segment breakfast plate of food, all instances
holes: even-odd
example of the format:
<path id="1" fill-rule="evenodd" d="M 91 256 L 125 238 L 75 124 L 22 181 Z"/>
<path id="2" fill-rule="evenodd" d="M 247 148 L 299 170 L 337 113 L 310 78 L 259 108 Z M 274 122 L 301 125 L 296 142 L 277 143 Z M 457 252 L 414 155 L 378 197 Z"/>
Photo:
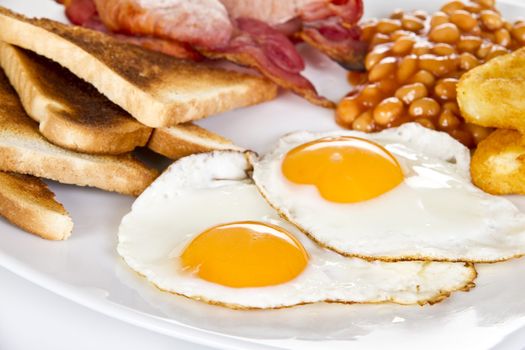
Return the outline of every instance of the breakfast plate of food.
<path id="1" fill-rule="evenodd" d="M 99 312 L 149 330 L 196 343 L 224 349 L 345 349 L 352 345 L 365 349 L 511 348 L 525 338 L 525 259 L 525 140 L 525 20 L 525 3 L 509 0 L 434 0 L 430 1 L 314 0 L 305 1 L 179 0 L 93 0 L 0 1 L 0 266 L 60 295 Z"/>

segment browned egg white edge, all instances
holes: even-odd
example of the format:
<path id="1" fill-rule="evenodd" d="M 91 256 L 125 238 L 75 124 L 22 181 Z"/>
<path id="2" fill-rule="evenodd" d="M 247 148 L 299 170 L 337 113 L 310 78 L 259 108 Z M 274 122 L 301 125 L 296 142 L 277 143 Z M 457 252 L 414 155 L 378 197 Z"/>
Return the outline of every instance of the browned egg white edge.
<path id="1" fill-rule="evenodd" d="M 518 259 L 525 256 L 525 254 L 518 254 L 499 259 L 493 260 L 458 259 L 452 259 L 444 257 L 432 257 L 417 255 L 404 255 L 396 257 L 386 256 L 372 256 L 345 252 L 331 246 L 315 237 L 316 236 L 304 228 L 286 213 L 270 201 L 267 192 L 263 186 L 253 181 L 260 194 L 271 207 L 278 212 L 279 216 L 293 225 L 304 234 L 319 246 L 349 258 L 359 258 L 368 261 L 396 262 L 411 261 L 434 262 L 440 262 L 459 263 L 463 262 L 468 263 L 485 263 L 489 264 L 503 262 L 514 259 Z M 253 152 L 244 152 L 252 169 L 257 161 Z"/>
<path id="2" fill-rule="evenodd" d="M 434 305 L 443 301 L 449 297 L 455 292 L 468 292 L 476 286 L 475 281 L 478 275 L 475 265 L 469 262 L 465 262 L 465 266 L 470 270 L 470 276 L 463 286 L 450 290 L 440 290 L 433 296 L 427 299 L 419 301 L 415 303 L 401 303 L 392 298 L 382 301 L 358 302 L 353 301 L 333 300 L 328 299 L 316 302 L 304 302 L 291 305 L 276 306 L 267 308 L 257 307 L 247 307 L 242 305 L 222 302 L 209 299 L 203 296 L 189 296 L 162 288 L 150 280 L 143 274 L 130 267 L 133 272 L 145 280 L 159 291 L 201 302 L 214 306 L 225 307 L 233 310 L 242 311 L 277 310 L 312 304 L 322 303 L 352 305 L 352 304 L 373 305 L 387 304 L 390 303 L 407 306 L 414 305 L 424 306 L 427 305 Z M 248 168 L 246 172 L 246 178 L 252 179 L 251 173 L 253 172 L 253 163 L 258 154 L 252 151 L 244 151 L 227 150 L 223 151 L 218 151 L 208 152 L 209 154 L 216 153 L 228 153 L 243 154 L 247 161 Z M 270 206 L 275 209 L 280 216 L 285 220 L 290 222 L 308 237 L 323 248 L 333 250 L 323 244 L 318 242 L 314 239 L 306 232 L 287 218 L 281 211 L 272 206 L 257 186 L 255 186 Z M 351 258 L 359 258 L 371 262 L 377 260 L 385 262 L 399 262 L 412 260 L 426 263 L 439 262 L 435 260 L 407 259 L 403 260 L 393 260 L 371 259 L 363 258 L 359 256 L 347 256 Z M 121 255 L 121 259 L 127 264 L 125 259 Z M 180 161 L 176 160 L 172 165 Z"/>

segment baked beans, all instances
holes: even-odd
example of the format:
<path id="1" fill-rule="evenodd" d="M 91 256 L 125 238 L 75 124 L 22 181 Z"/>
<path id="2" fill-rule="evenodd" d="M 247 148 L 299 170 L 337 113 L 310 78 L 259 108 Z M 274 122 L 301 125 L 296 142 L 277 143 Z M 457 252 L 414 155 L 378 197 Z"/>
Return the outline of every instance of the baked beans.
<path id="1" fill-rule="evenodd" d="M 407 31 L 416 32 L 424 28 L 425 24 L 424 24 L 423 20 L 418 17 L 414 16 L 406 15 L 401 18 L 402 27 Z"/>
<path id="2" fill-rule="evenodd" d="M 431 28 L 433 28 L 442 24 L 448 23 L 450 21 L 450 17 L 445 13 L 440 11 L 438 12 L 437 12 L 431 17 L 430 24 Z"/>
<path id="3" fill-rule="evenodd" d="M 524 44 L 525 42 L 525 23 L 517 23 L 512 29 L 511 31 L 512 37 L 516 40 L 521 44 Z"/>
<path id="4" fill-rule="evenodd" d="M 456 87 L 459 79 L 467 71 L 495 57 L 508 53 L 525 45 L 525 21 L 507 22 L 496 9 L 494 0 L 454 1 L 443 4 L 440 10 L 430 15 L 422 11 L 406 12 L 398 9 L 388 18 L 370 21 L 362 26 L 362 37 L 369 45 L 369 52 L 365 59 L 367 74 L 349 73 L 349 81 L 355 86 L 355 90 L 342 100 L 337 109 L 336 118 L 338 123 L 344 127 L 367 132 L 378 131 L 407 122 L 416 122 L 426 127 L 447 132 L 469 147 L 474 147 L 492 131 L 488 128 L 466 123 L 462 117 L 456 99 Z"/>
<path id="5" fill-rule="evenodd" d="M 434 95 L 443 101 L 455 101 L 457 96 L 456 91 L 456 87 L 459 79 L 451 78 L 446 78 L 441 80 L 436 83 L 434 91 Z"/>
<path id="6" fill-rule="evenodd" d="M 428 87 L 426 88 L 431 88 L 434 86 L 436 79 L 429 71 L 424 70 L 420 70 L 416 73 L 415 73 L 411 79 L 409 79 L 409 82 L 413 83 L 417 83 L 418 82 L 423 84 Z"/>
<path id="7" fill-rule="evenodd" d="M 396 97 L 391 97 L 385 99 L 378 104 L 375 108 L 373 112 L 373 119 L 377 124 L 386 126 L 392 123 L 403 115 L 404 110 L 404 106 L 400 99 Z"/>
<path id="8" fill-rule="evenodd" d="M 413 84 L 405 85 L 401 87 L 396 91 L 395 96 L 396 97 L 407 105 L 410 105 L 414 101 L 428 96 L 428 89 L 424 84 L 420 83 L 415 83 Z"/>
<path id="9" fill-rule="evenodd" d="M 382 19 L 377 23 L 376 28 L 377 32 L 379 33 L 386 34 L 390 34 L 402 28 L 400 21 L 395 19 Z"/>
<path id="10" fill-rule="evenodd" d="M 460 55 L 460 68 L 465 71 L 467 71 L 479 65 L 481 63 L 480 62 L 477 57 L 472 54 L 468 52 L 465 52 Z"/>
<path id="11" fill-rule="evenodd" d="M 461 121 L 460 120 L 456 115 L 456 114 L 449 110 L 444 110 L 439 117 L 437 124 L 438 124 L 439 129 L 444 131 L 448 130 L 452 130 L 457 128 L 461 125 Z"/>
<path id="12" fill-rule="evenodd" d="M 415 74 L 418 68 L 418 58 L 415 54 L 411 54 L 401 59 L 400 60 L 396 74 L 397 81 L 400 83 L 404 83 Z"/>
<path id="13" fill-rule="evenodd" d="M 439 115 L 441 108 L 440 104 L 435 100 L 431 98 L 427 97 L 423 97 L 412 102 L 409 107 L 409 115 L 415 118 L 421 117 L 426 118 L 433 118 Z"/>
<path id="14" fill-rule="evenodd" d="M 397 55 L 405 55 L 410 53 L 415 43 L 415 39 L 411 37 L 407 36 L 399 36 L 401 37 L 397 38 L 393 45 L 391 49 L 391 52 Z"/>
<path id="15" fill-rule="evenodd" d="M 430 32 L 428 38 L 432 41 L 440 43 L 448 43 L 452 44 L 457 42 L 460 38 L 461 33 L 457 26 L 453 23 L 443 23 L 433 28 Z"/>
<path id="16" fill-rule="evenodd" d="M 374 120 L 372 115 L 372 111 L 368 110 L 359 115 L 352 123 L 352 128 L 359 131 L 366 132 L 372 132 L 374 131 L 376 126 L 375 125 Z"/>
<path id="17" fill-rule="evenodd" d="M 454 24 L 463 32 L 468 32 L 475 28 L 478 24 L 478 22 L 474 16 L 474 15 L 467 11 L 463 10 L 457 10 L 450 15 L 450 21 Z"/>
<path id="18" fill-rule="evenodd" d="M 385 57 L 370 69 L 368 79 L 372 82 L 376 82 L 386 78 L 394 73 L 396 69 L 397 65 L 397 59 L 394 57 Z"/>

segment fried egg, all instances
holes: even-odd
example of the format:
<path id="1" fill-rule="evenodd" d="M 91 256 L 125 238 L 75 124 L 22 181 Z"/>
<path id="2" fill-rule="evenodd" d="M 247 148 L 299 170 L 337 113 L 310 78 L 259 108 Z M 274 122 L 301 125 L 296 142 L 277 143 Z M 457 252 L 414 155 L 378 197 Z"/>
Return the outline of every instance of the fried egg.
<path id="1" fill-rule="evenodd" d="M 489 262 L 504 260 L 525 254 L 525 216 L 507 199 L 490 195 L 471 184 L 469 172 L 470 153 L 467 148 L 444 133 L 433 131 L 415 124 L 407 124 L 395 129 L 389 129 L 376 134 L 368 134 L 352 131 L 342 131 L 321 134 L 305 132 L 293 133 L 282 138 L 274 149 L 259 159 L 251 157 L 254 168 L 253 180 L 268 202 L 286 218 L 321 245 L 344 255 L 391 261 L 398 260 L 423 260 Z"/>
<path id="2" fill-rule="evenodd" d="M 214 304 L 243 309 L 278 308 L 325 301 L 348 303 L 368 303 L 391 302 L 403 304 L 421 304 L 438 302 L 455 290 L 467 290 L 472 287 L 476 272 L 472 266 L 464 263 L 412 262 L 389 263 L 377 261 L 371 262 L 357 258 L 347 258 L 317 245 L 284 219 L 264 200 L 247 174 L 251 170 L 245 154 L 236 152 L 216 152 L 183 158 L 168 168 L 133 204 L 131 212 L 122 219 L 118 236 L 118 252 L 130 267 L 162 290 Z"/>

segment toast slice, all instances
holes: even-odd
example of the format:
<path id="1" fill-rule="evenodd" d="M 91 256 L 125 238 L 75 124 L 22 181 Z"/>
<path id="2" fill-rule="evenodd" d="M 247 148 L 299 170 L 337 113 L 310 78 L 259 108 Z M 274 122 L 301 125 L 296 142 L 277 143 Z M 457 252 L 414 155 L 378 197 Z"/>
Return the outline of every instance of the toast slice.
<path id="1" fill-rule="evenodd" d="M 56 63 L 29 51 L 4 43 L 0 43 L 0 64 L 17 92 L 26 111 L 32 118 L 40 123 L 39 128 L 42 135 L 55 144 L 68 149 L 85 153 L 106 154 L 119 154 L 127 152 L 139 146 L 144 146 L 150 137 L 151 129 L 139 123 L 126 112 L 111 102 L 90 85 L 75 76 L 69 71 Z M 155 129 L 148 145 L 150 149 L 171 159 L 177 159 L 188 155 L 216 150 L 240 150 L 231 141 L 190 123 L 185 123 L 169 128 Z"/>
<path id="2" fill-rule="evenodd" d="M 89 186 L 130 195 L 139 195 L 156 177 L 158 172 L 147 167 L 129 154 L 117 156 L 88 155 L 63 149 L 50 143 L 39 133 L 37 123 L 30 119 L 25 112 L 15 92 L 4 73 L 0 70 L 0 171 L 7 171 L 37 176 L 54 180 L 64 183 L 82 186 Z"/>
<path id="3" fill-rule="evenodd" d="M 148 144 L 148 148 L 170 159 L 174 160 L 197 153 L 203 153 L 218 150 L 243 150 L 242 148 L 235 145 L 229 140 L 221 136 L 207 130 L 192 123 L 187 123 L 167 128 L 155 129 Z"/>
<path id="4" fill-rule="evenodd" d="M 203 64 L 183 61 L 166 55 L 121 42 L 105 34 L 84 28 L 71 26 L 45 19 L 29 19 L 0 7 L 0 40 L 29 50 L 53 60 L 91 84 L 99 91 L 142 123 L 151 127 L 167 127 L 237 108 L 254 104 L 269 100 L 276 96 L 277 86 L 265 79 L 245 74 L 209 67 Z"/>
<path id="5" fill-rule="evenodd" d="M 499 129 L 495 131 L 479 144 L 473 155 L 471 163 L 471 172 L 473 183 L 486 192 L 496 195 L 525 194 L 525 140 L 520 132 L 513 130 L 503 129 Z"/>
<path id="6" fill-rule="evenodd" d="M 0 63 L 18 95 L 27 114 L 39 123 L 40 133 L 49 141 L 64 148 L 79 152 L 98 154 L 121 154 L 131 151 L 137 147 L 146 145 L 152 130 L 138 122 L 126 112 L 108 100 L 89 84 L 76 77 L 58 64 L 34 53 L 5 43 L 0 43 Z"/>
<path id="7" fill-rule="evenodd" d="M 49 240 L 63 240 L 69 237 L 73 228 L 73 222 L 69 215 L 62 205 L 55 200 L 55 196 L 49 189 L 46 184 L 39 179 L 31 176 L 11 173 L 0 172 L 0 216 L 2 216 L 12 223 L 29 232 Z"/>

